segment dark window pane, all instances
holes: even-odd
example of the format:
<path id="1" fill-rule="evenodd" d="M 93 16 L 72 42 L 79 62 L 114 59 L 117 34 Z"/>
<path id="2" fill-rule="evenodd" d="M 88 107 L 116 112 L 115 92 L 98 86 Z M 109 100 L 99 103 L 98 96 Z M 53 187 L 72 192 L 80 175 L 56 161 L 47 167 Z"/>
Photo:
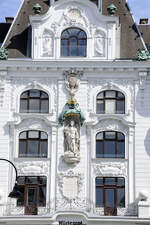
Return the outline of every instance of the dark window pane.
<path id="1" fill-rule="evenodd" d="M 19 137 L 21 139 L 26 139 L 26 135 L 28 133 L 25 131 L 26 132 L 22 132 Z"/>
<path id="2" fill-rule="evenodd" d="M 78 38 L 82 38 L 86 39 L 86 37 L 85 32 L 81 31 L 80 31 L 78 35 Z"/>
<path id="3" fill-rule="evenodd" d="M 41 94 L 41 98 L 48 98 L 48 94 L 42 91 Z"/>
<path id="4" fill-rule="evenodd" d="M 70 28 L 64 31 L 63 32 L 61 36 L 61 55 L 64 56 L 80 56 L 84 57 L 86 56 L 87 38 L 86 33 L 80 29 L 76 28 Z"/>
<path id="5" fill-rule="evenodd" d="M 29 109 L 30 113 L 35 112 L 40 112 L 40 103 L 39 99 L 30 99 L 29 104 Z"/>
<path id="6" fill-rule="evenodd" d="M 26 156 L 26 141 L 20 141 L 19 144 L 19 157 L 23 157 Z"/>
<path id="7" fill-rule="evenodd" d="M 49 107 L 48 104 L 48 100 L 42 100 L 41 103 L 41 113 L 48 113 L 49 109 L 47 108 Z"/>
<path id="8" fill-rule="evenodd" d="M 47 157 L 47 141 L 43 141 L 41 142 L 40 143 L 40 157 Z"/>
<path id="9" fill-rule="evenodd" d="M 105 185 L 115 185 L 116 184 L 115 179 L 116 178 L 105 178 Z"/>
<path id="10" fill-rule="evenodd" d="M 114 91 L 106 91 L 105 93 L 105 97 L 108 98 L 115 98 L 116 96 L 116 92 Z"/>
<path id="11" fill-rule="evenodd" d="M 117 104 L 117 114 L 123 114 L 125 111 L 124 105 L 124 101 L 119 101 L 118 99 Z"/>
<path id="12" fill-rule="evenodd" d="M 125 207 L 125 192 L 124 188 L 118 188 L 117 191 L 117 205 L 120 207 Z"/>
<path id="13" fill-rule="evenodd" d="M 117 148 L 118 152 L 117 153 L 117 157 L 122 158 L 126 157 L 125 156 L 125 149 L 124 151 L 125 147 L 125 143 L 123 142 L 118 142 L 117 144 Z"/>
<path id="14" fill-rule="evenodd" d="M 18 198 L 17 201 L 17 206 L 24 206 L 24 196 L 23 198 L 24 194 L 24 186 L 19 186 L 19 190 L 22 194 L 22 197 Z"/>
<path id="15" fill-rule="evenodd" d="M 68 56 L 68 51 L 69 49 L 68 44 L 68 40 L 62 40 L 61 45 L 61 55 L 64 56 Z"/>
<path id="16" fill-rule="evenodd" d="M 20 104 L 20 112 L 22 113 L 24 113 L 28 112 L 27 105 L 27 103 L 28 105 L 27 100 L 25 100 L 21 99 Z"/>
<path id="17" fill-rule="evenodd" d="M 39 206 L 43 207 L 46 206 L 46 186 L 40 186 L 39 189 Z"/>
<path id="18" fill-rule="evenodd" d="M 115 141 L 106 141 L 105 144 L 105 157 L 110 158 L 114 158 L 115 156 Z"/>
<path id="19" fill-rule="evenodd" d="M 46 133 L 45 132 L 41 132 L 40 138 L 43 140 L 43 139 L 47 139 L 48 137 Z"/>
<path id="20" fill-rule="evenodd" d="M 117 139 L 120 140 L 124 140 L 125 138 L 123 133 L 118 132 L 117 135 Z"/>
<path id="21" fill-rule="evenodd" d="M 97 95 L 97 99 L 103 99 L 104 97 L 104 92 L 101 92 Z"/>
<path id="22" fill-rule="evenodd" d="M 38 182 L 37 181 L 37 177 L 27 177 L 26 179 L 26 183 L 31 184 L 37 184 Z"/>
<path id="23" fill-rule="evenodd" d="M 97 141 L 96 144 L 96 155 L 97 159 L 99 157 L 104 157 L 103 150 L 103 142 L 101 141 Z"/>
<path id="24" fill-rule="evenodd" d="M 106 189 L 105 192 L 106 199 L 105 206 L 108 207 L 114 207 L 115 205 L 115 194 L 114 196 L 115 190 L 113 189 Z"/>
<path id="25" fill-rule="evenodd" d="M 125 97 L 123 93 L 119 92 L 118 91 L 117 97 L 120 99 L 124 99 Z"/>
<path id="26" fill-rule="evenodd" d="M 69 36 L 69 35 L 68 31 L 64 31 L 62 35 L 62 38 L 68 38 Z"/>
<path id="27" fill-rule="evenodd" d="M 34 140 L 32 141 L 33 140 L 28 140 L 28 156 L 31 157 L 38 157 L 38 141 Z"/>
<path id="28" fill-rule="evenodd" d="M 33 89 L 29 91 L 29 96 L 32 97 L 40 97 L 40 91 L 39 90 L 35 90 Z"/>
<path id="29" fill-rule="evenodd" d="M 104 114 L 104 102 L 99 100 L 97 102 L 97 110 L 96 110 L 98 114 Z"/>
<path id="30" fill-rule="evenodd" d="M 101 188 L 97 187 L 96 190 L 96 206 L 99 207 L 103 207 L 103 188 Z"/>
<path id="31" fill-rule="evenodd" d="M 79 47 L 78 45 L 79 51 L 79 56 L 86 56 L 86 40 L 79 40 Z"/>
<path id="32" fill-rule="evenodd" d="M 125 184 L 125 179 L 123 178 L 118 178 L 117 181 L 117 185 L 120 186 L 124 186 Z"/>
<path id="33" fill-rule="evenodd" d="M 33 138 L 31 139 L 35 138 L 39 138 L 39 131 L 28 131 L 28 138 Z"/>
<path id="34" fill-rule="evenodd" d="M 47 181 L 46 177 L 39 177 L 39 184 L 41 184 L 45 186 L 46 186 Z"/>
<path id="35" fill-rule="evenodd" d="M 100 177 L 96 178 L 96 185 L 101 185 L 102 187 L 103 183 L 103 178 L 98 178 Z"/>
<path id="36" fill-rule="evenodd" d="M 79 29 L 73 28 L 69 29 L 68 30 L 68 31 L 71 37 L 72 36 L 77 36 L 79 32 Z"/>
<path id="37" fill-rule="evenodd" d="M 114 132 L 105 132 L 105 138 L 108 139 L 115 139 L 115 137 L 116 133 Z"/>
<path id="38" fill-rule="evenodd" d="M 20 184 L 24 184 L 25 182 L 25 177 L 18 177 L 17 179 L 17 183 Z"/>
<path id="39" fill-rule="evenodd" d="M 21 95 L 21 98 L 27 98 L 28 94 L 28 91 L 25 91 L 27 92 L 23 92 Z"/>
<path id="40" fill-rule="evenodd" d="M 70 39 L 70 55 L 73 56 L 78 56 L 77 42 L 77 39 L 73 37 L 71 38 Z"/>
<path id="41" fill-rule="evenodd" d="M 103 136 L 104 132 L 101 132 L 96 135 L 96 140 L 103 140 Z"/>
<path id="42" fill-rule="evenodd" d="M 28 203 L 27 202 L 28 206 L 36 206 L 37 198 L 37 189 L 35 187 L 31 188 L 33 187 L 29 188 L 28 189 L 28 199 L 27 197 Z"/>

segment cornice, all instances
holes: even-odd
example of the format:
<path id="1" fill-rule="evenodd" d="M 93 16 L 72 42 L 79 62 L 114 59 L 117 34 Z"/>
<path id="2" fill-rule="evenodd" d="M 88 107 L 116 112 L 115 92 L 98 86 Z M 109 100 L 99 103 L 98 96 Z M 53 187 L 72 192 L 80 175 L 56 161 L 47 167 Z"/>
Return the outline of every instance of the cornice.
<path id="1" fill-rule="evenodd" d="M 5 61 L 0 61 L 0 71 L 6 71 L 33 72 L 44 72 L 59 71 L 63 71 L 67 69 L 69 68 L 67 67 L 74 68 L 81 69 L 85 72 L 129 72 L 150 71 L 150 61 L 141 62 L 130 60 L 105 60 L 93 59 L 95 60 L 89 59 L 85 59 L 85 57 L 83 62 L 83 58 L 66 58 L 68 59 L 50 60 L 39 60 L 19 59 L 12 59 Z"/>

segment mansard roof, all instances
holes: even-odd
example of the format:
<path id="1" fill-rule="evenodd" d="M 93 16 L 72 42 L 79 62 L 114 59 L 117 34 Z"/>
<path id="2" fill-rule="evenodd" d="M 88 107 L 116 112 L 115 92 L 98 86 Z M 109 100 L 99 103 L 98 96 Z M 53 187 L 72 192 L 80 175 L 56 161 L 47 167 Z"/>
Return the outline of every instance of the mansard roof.
<path id="1" fill-rule="evenodd" d="M 42 9 L 41 14 L 45 14 L 48 11 L 49 7 L 49 1 L 47 0 L 24 0 L 22 5 L 13 23 L 11 28 L 8 33 L 6 39 L 4 43 L 4 47 L 8 49 L 8 53 L 9 53 L 8 57 L 13 58 L 22 58 L 26 57 L 27 53 L 27 46 L 28 30 L 30 26 L 29 16 L 34 14 L 32 9 L 35 4 L 38 3 L 41 5 Z"/>
<path id="2" fill-rule="evenodd" d="M 138 26 L 142 36 L 147 47 L 150 52 L 150 25 L 148 24 L 141 24 Z"/>
<path id="3" fill-rule="evenodd" d="M 120 58 L 123 59 L 132 59 L 137 58 L 136 53 L 138 49 L 143 49 L 145 46 L 145 44 L 142 37 L 137 25 L 136 25 L 131 13 L 131 12 L 126 1 L 127 0 L 122 0 L 118 1 L 114 0 L 102 0 L 102 14 L 106 16 L 110 16 L 108 13 L 107 7 L 112 4 L 114 4 L 117 8 L 117 12 L 116 10 L 115 16 L 119 17 L 119 21 L 121 30 L 120 39 Z M 32 9 L 34 4 L 39 3 L 42 7 L 42 9 L 41 14 L 45 14 L 48 11 L 49 7 L 49 1 L 47 0 L 24 0 L 24 1 L 15 19 L 9 32 L 8 33 L 4 43 L 4 47 L 8 49 L 9 54 L 8 57 L 11 58 L 23 58 L 27 56 L 27 46 L 28 30 L 30 26 L 29 16 L 34 14 Z"/>

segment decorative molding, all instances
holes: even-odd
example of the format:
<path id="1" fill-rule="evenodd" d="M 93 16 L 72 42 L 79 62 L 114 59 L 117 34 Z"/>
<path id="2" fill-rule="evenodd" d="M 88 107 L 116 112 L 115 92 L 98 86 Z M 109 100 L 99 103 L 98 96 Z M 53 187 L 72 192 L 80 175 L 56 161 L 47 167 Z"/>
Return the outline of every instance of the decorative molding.
<path id="1" fill-rule="evenodd" d="M 63 180 L 63 178 L 77 178 L 77 197 L 78 197 L 82 190 L 83 182 L 83 174 L 78 172 L 74 172 L 73 170 L 69 170 L 68 172 L 59 173 L 58 178 L 58 184 L 59 190 L 61 194 L 62 197 L 67 201 L 71 200 L 65 196 L 64 197 L 63 189 L 64 185 Z"/>
<path id="2" fill-rule="evenodd" d="M 45 29 L 42 36 L 42 55 L 40 56 L 45 57 L 52 57 L 53 55 L 54 48 L 53 50 L 54 42 L 54 35 L 52 31 L 46 28 Z"/>
<path id="3" fill-rule="evenodd" d="M 47 175 L 48 173 L 48 169 L 50 166 L 50 161 L 45 161 L 47 162 L 41 161 L 28 161 L 26 162 L 22 162 L 18 163 L 18 162 L 15 164 L 17 168 L 19 176 L 23 176 L 23 175 L 27 176 L 34 175 Z"/>
<path id="4" fill-rule="evenodd" d="M 139 88 L 142 90 L 146 89 L 145 88 L 146 81 L 148 74 L 148 72 L 146 71 L 143 71 L 139 72 L 138 76 L 139 74 L 139 80 L 140 78 L 139 83 Z"/>
<path id="5" fill-rule="evenodd" d="M 104 176 L 102 177 L 107 176 L 120 176 L 127 177 L 127 163 L 125 162 L 121 163 L 123 162 L 99 162 L 101 163 L 92 165 L 94 174 L 94 176 Z"/>
<path id="6" fill-rule="evenodd" d="M 123 123 L 122 122 L 121 118 L 120 120 L 116 118 L 112 118 L 114 117 L 110 118 L 109 118 L 98 121 L 98 123 L 94 125 L 94 130 L 95 128 L 96 132 L 107 131 L 113 130 L 116 131 L 120 131 L 124 133 L 124 134 L 128 134 L 129 130 L 128 125 Z"/>

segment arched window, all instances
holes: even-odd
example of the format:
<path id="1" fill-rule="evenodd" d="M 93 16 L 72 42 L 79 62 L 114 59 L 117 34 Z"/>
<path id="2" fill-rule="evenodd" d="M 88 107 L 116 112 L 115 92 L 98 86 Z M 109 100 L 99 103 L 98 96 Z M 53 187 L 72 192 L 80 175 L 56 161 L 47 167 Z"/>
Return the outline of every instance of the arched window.
<path id="1" fill-rule="evenodd" d="M 61 56 L 75 56 L 86 57 L 87 40 L 87 36 L 85 32 L 82 30 L 78 28 L 69 28 L 65 30 L 64 30 L 61 35 Z"/>
<path id="2" fill-rule="evenodd" d="M 114 131 L 105 131 L 98 133 L 96 136 L 96 157 L 99 158 L 124 158 L 125 156 L 125 137 L 123 133 Z"/>
<path id="3" fill-rule="evenodd" d="M 21 94 L 20 101 L 20 112 L 23 113 L 48 113 L 49 111 L 49 99 L 48 94 L 43 91 L 34 89 L 33 89 L 26 91 Z"/>
<path id="4" fill-rule="evenodd" d="M 118 91 L 108 90 L 106 91 L 101 92 L 97 95 L 96 102 L 97 107 L 96 109 L 96 113 L 99 114 L 124 114 L 125 112 L 125 98 L 124 94 Z"/>
<path id="5" fill-rule="evenodd" d="M 97 177 L 96 180 L 96 207 L 103 207 L 104 209 L 104 215 L 107 216 L 116 216 L 117 214 L 117 208 L 124 208 L 125 206 L 125 179 L 122 177 Z"/>
<path id="6" fill-rule="evenodd" d="M 25 131 L 20 133 L 19 138 L 19 157 L 38 157 L 45 158 L 47 157 L 48 145 L 48 137 L 47 133 L 46 133 L 42 131 L 31 130 L 29 131 Z"/>

